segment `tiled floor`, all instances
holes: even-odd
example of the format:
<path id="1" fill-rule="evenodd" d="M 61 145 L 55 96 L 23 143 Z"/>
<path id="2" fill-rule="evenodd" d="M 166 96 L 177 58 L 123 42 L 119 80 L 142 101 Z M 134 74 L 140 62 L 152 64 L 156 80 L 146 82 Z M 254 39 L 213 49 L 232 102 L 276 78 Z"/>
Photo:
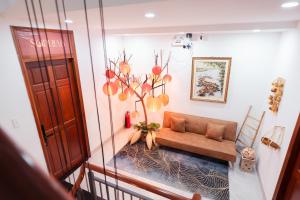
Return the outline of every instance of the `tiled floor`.
<path id="1" fill-rule="evenodd" d="M 264 197 L 258 177 L 256 172 L 248 173 L 244 172 L 239 169 L 239 157 L 237 161 L 233 167 L 229 168 L 229 184 L 230 200 L 264 200 Z M 118 172 L 125 174 L 130 176 L 147 182 L 157 186 L 162 187 L 175 193 L 183 195 L 187 197 L 191 197 L 192 195 L 191 193 L 183 191 L 158 183 L 149 180 L 145 180 L 144 178 L 133 175 L 119 169 Z M 116 147 L 115 151 L 118 152 L 127 142 L 128 135 L 134 130 L 126 129 L 128 130 L 123 130 L 116 134 L 115 141 Z M 100 147 L 93 152 L 92 151 L 92 156 L 88 162 L 95 164 L 102 166 L 102 160 L 101 149 Z M 106 164 L 113 156 L 112 145 L 111 141 L 106 141 L 104 144 L 105 160 Z M 157 197 L 153 197 L 153 199 L 161 199 Z"/>

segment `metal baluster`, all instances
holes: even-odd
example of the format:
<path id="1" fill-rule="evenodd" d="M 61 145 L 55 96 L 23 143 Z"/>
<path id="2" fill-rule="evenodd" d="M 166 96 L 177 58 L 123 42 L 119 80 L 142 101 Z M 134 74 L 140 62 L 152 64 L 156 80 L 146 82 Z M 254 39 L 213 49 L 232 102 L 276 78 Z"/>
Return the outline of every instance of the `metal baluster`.
<path id="1" fill-rule="evenodd" d="M 89 171 L 88 174 L 89 183 L 92 197 L 93 200 L 96 200 L 97 198 L 96 190 L 95 186 L 94 173 L 91 171 Z"/>
<path id="2" fill-rule="evenodd" d="M 97 183 L 99 183 L 100 193 L 101 196 L 99 197 L 103 198 L 102 187 L 100 182 Z"/>

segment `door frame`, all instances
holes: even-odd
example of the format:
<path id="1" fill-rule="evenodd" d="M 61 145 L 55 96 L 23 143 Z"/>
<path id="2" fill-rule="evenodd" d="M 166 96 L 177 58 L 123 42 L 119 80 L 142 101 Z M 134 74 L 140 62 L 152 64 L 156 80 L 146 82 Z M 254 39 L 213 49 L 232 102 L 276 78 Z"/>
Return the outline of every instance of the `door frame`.
<path id="1" fill-rule="evenodd" d="M 281 170 L 280 175 L 278 181 L 276 185 L 275 191 L 273 195 L 273 200 L 279 200 L 284 199 L 285 192 L 287 191 L 288 185 L 288 181 L 290 178 L 293 172 L 294 165 L 295 165 L 297 160 L 297 156 L 300 150 L 300 113 L 299 113 L 295 128 L 294 129 L 292 137 L 285 158 L 283 166 Z"/>
<path id="2" fill-rule="evenodd" d="M 53 32 L 63 34 L 67 34 L 69 43 L 70 49 L 71 54 L 67 55 L 59 55 L 51 56 L 51 60 L 64 59 L 73 59 L 73 67 L 76 85 L 78 92 L 79 102 L 79 106 L 81 114 L 81 121 L 82 119 L 84 137 L 83 137 L 86 149 L 85 150 L 85 160 L 92 156 L 91 154 L 88 135 L 86 121 L 85 112 L 82 93 L 81 87 L 80 78 L 78 67 L 78 63 L 76 51 L 73 31 L 69 30 L 62 30 L 38 28 L 33 28 L 33 31 L 47 32 L 47 34 Z M 11 31 L 16 50 L 21 68 L 24 80 L 26 87 L 27 93 L 29 97 L 36 124 L 37 129 L 46 162 L 49 173 L 50 169 L 49 159 L 46 147 L 44 143 L 44 140 L 41 128 L 41 124 L 35 104 L 34 97 L 28 75 L 26 65 L 26 63 L 35 61 L 38 62 L 37 55 L 30 57 L 23 58 L 21 49 L 20 44 L 17 37 L 16 31 L 19 31 L 23 29 L 31 29 L 30 27 L 10 26 Z M 46 55 L 45 58 L 46 60 L 50 60 L 50 57 Z"/>

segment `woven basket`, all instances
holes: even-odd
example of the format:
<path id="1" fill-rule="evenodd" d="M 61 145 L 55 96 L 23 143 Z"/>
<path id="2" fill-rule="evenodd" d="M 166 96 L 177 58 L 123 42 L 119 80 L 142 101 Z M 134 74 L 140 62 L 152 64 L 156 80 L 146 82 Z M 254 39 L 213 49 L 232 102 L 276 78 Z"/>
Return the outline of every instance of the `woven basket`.
<path id="1" fill-rule="evenodd" d="M 241 170 L 248 172 L 254 171 L 253 170 L 255 166 L 256 160 L 254 159 L 249 159 L 243 156 L 242 155 L 240 162 L 240 166 Z"/>

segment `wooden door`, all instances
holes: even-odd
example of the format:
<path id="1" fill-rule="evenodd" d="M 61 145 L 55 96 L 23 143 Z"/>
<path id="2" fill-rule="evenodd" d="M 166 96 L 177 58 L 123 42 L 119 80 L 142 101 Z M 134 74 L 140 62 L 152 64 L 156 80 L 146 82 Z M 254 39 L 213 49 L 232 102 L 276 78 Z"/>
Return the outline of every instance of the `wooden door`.
<path id="1" fill-rule="evenodd" d="M 294 168 L 293 168 L 291 176 L 289 182 L 288 180 L 287 190 L 285 194 L 285 198 L 283 199 L 290 200 L 299 200 L 300 198 L 300 152 L 298 152 L 298 155 L 295 164 Z"/>
<path id="2" fill-rule="evenodd" d="M 84 134 L 82 120 L 80 111 L 79 96 L 74 75 L 72 59 L 62 59 L 58 60 L 32 62 L 26 63 L 27 70 L 34 97 L 34 102 L 40 121 L 43 138 L 43 144 L 47 152 L 48 162 L 50 167 L 50 171 L 55 177 L 60 177 L 64 175 L 81 164 L 87 156 L 84 140 Z"/>
<path id="3" fill-rule="evenodd" d="M 295 129 L 290 142 L 283 166 L 277 183 L 273 197 L 274 200 L 299 200 L 300 198 L 300 114 L 299 114 Z"/>

